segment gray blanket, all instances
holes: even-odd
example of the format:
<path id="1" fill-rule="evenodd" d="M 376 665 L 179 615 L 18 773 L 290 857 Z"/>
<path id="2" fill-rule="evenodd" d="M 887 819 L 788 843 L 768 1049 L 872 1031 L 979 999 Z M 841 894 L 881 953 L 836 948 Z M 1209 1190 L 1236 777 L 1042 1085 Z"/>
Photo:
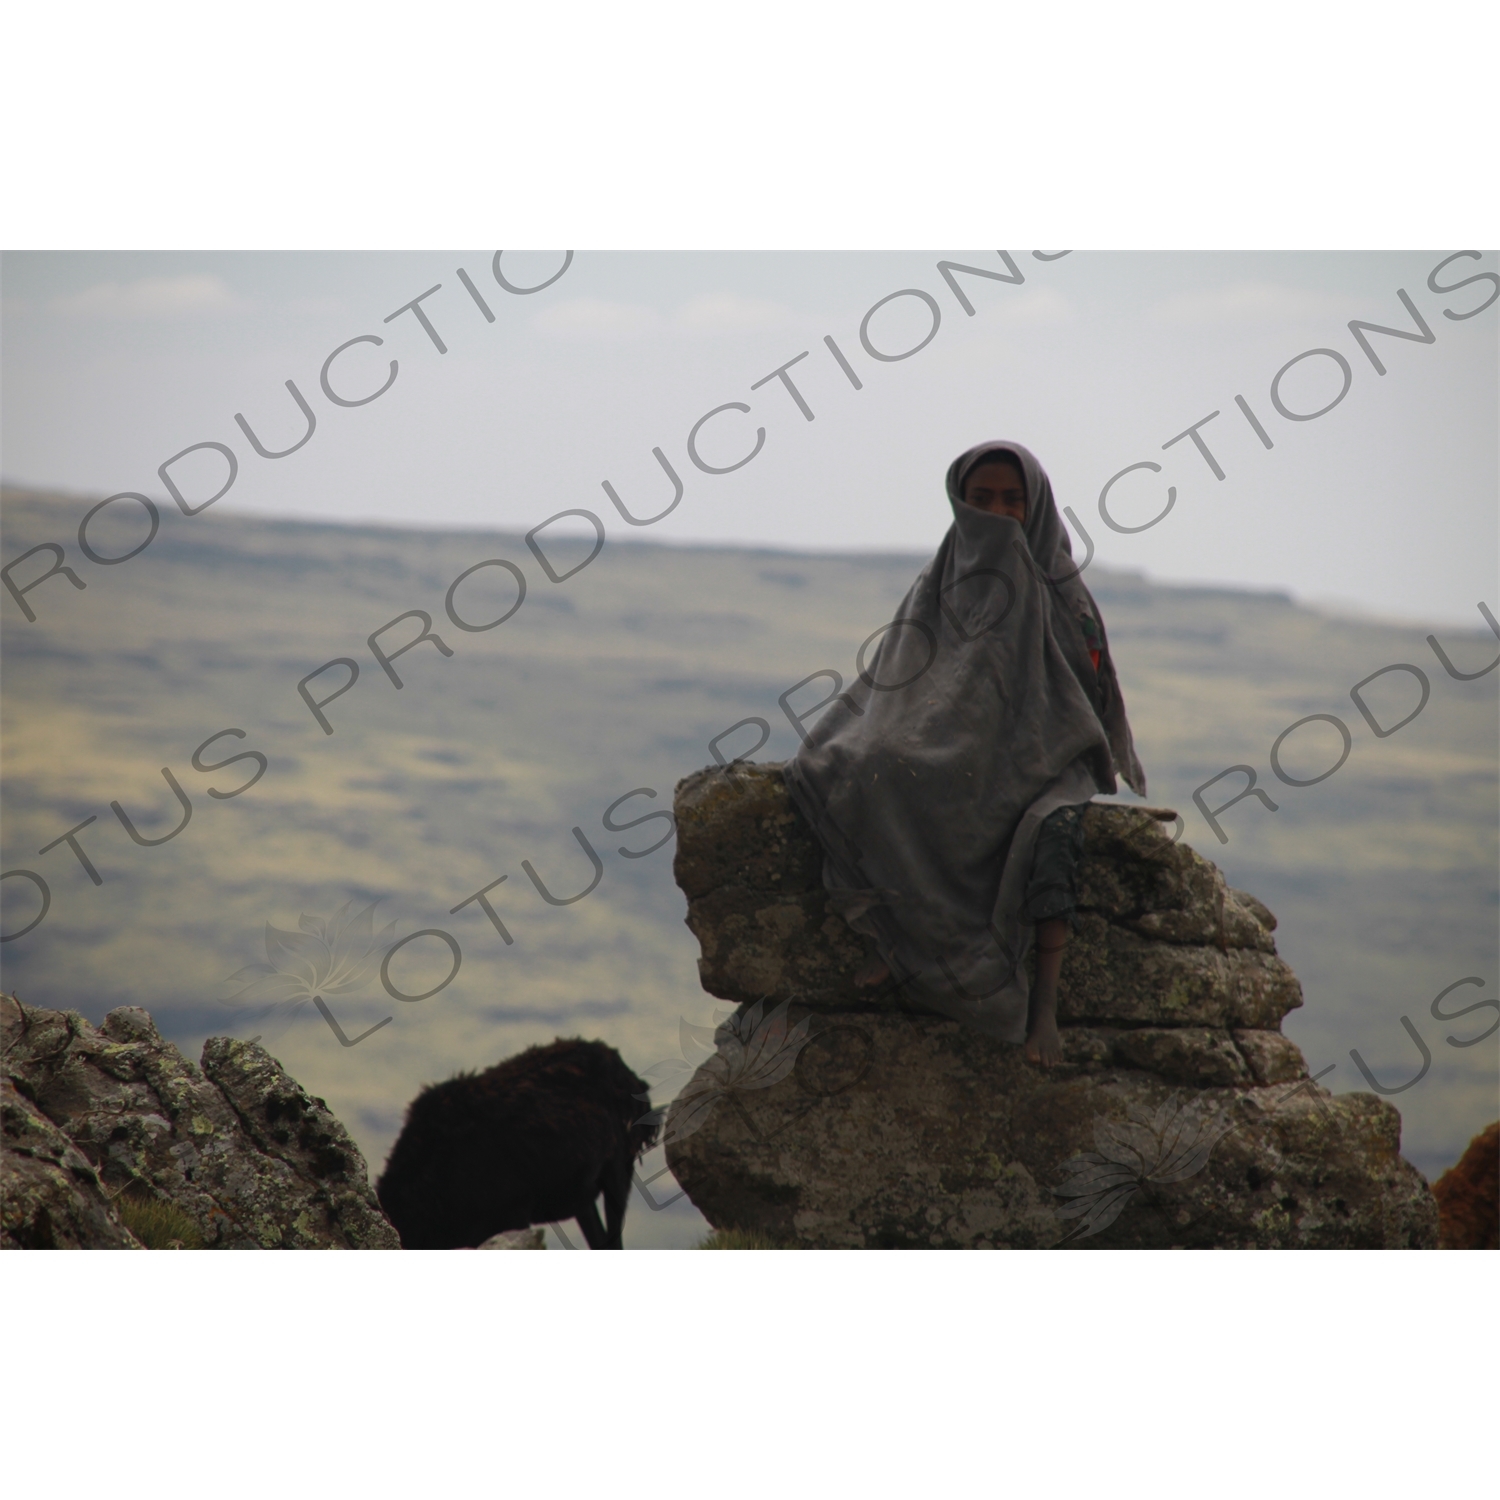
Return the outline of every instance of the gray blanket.
<path id="1" fill-rule="evenodd" d="M 1099 610 L 1077 572 L 1047 476 L 1024 446 L 995 442 L 974 447 L 951 465 L 946 479 L 954 524 L 877 641 L 864 654 L 858 677 L 807 733 L 801 752 L 784 769 L 790 793 L 819 836 L 826 853 L 824 879 L 834 906 L 856 930 L 872 937 L 897 982 L 919 1003 L 1008 1041 L 1024 1040 L 1029 993 L 1023 962 L 1035 929 L 1019 919 L 1037 830 L 1050 811 L 1116 789 L 1116 772 L 1141 796 L 1145 790 Z M 962 484 L 973 468 L 1001 453 L 1015 456 L 1027 485 L 1025 525 L 965 505 Z M 1101 661 L 1096 674 L 1084 629 L 1086 616 L 1096 622 Z"/>

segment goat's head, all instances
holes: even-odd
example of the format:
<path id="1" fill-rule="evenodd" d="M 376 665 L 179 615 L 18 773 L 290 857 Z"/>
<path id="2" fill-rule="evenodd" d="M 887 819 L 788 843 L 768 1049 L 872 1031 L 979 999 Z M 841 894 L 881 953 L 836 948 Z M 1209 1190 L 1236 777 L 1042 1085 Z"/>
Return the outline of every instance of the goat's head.
<path id="1" fill-rule="evenodd" d="M 632 1159 L 638 1159 L 657 1142 L 662 1121 L 666 1113 L 666 1107 L 650 1108 L 649 1093 L 637 1096 L 642 1102 L 643 1113 L 639 1114 L 629 1126 L 628 1137 Z"/>

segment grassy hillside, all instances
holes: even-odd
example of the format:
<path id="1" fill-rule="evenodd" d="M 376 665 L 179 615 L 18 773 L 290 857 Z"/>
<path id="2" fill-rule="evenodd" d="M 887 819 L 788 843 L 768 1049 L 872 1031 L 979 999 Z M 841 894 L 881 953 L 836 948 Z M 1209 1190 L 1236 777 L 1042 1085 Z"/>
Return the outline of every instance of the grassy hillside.
<path id="1" fill-rule="evenodd" d="M 210 1033 L 266 1034 L 289 1070 L 347 1121 L 377 1171 L 418 1086 L 564 1033 L 603 1037 L 639 1070 L 678 1053 L 678 1018 L 707 1025 L 722 1009 L 696 986 L 696 950 L 671 873 L 672 843 L 638 859 L 666 825 L 610 833 L 601 817 L 617 797 L 647 787 L 614 815 L 624 823 L 669 804 L 676 779 L 710 761 L 709 739 L 745 718 L 762 718 L 773 732 L 754 759 L 784 758 L 797 743 L 777 696 L 822 667 L 851 676 L 859 643 L 888 618 L 923 558 L 672 548 L 616 538 L 569 580 L 551 583 L 520 537 L 167 515 L 151 548 L 114 568 L 79 560 L 75 529 L 88 502 L 7 491 L 0 516 L 6 560 L 47 539 L 65 543 L 87 590 L 53 577 L 31 594 L 35 625 L 5 596 L 3 609 L 3 867 L 38 870 L 51 885 L 53 908 L 36 930 L 0 950 L 5 985 L 30 1002 L 78 1008 L 95 1021 L 116 1004 L 142 1004 L 192 1056 Z M 1090 569 L 1088 577 L 1106 615 L 1153 800 L 1183 812 L 1187 839 L 1279 914 L 1278 944 L 1305 984 L 1307 1003 L 1287 1027 L 1335 1091 L 1366 1087 L 1350 1048 L 1388 1085 L 1410 1079 L 1421 1061 L 1400 1020 L 1408 1017 L 1434 1055 L 1426 1077 L 1400 1094 L 1407 1155 L 1429 1173 L 1446 1165 L 1496 1111 L 1497 1041 L 1455 1048 L 1495 1019 L 1494 1009 L 1446 1023 L 1428 1013 L 1434 995 L 1466 975 L 1485 981 L 1448 997 L 1453 1009 L 1497 993 L 1497 673 L 1460 683 L 1443 672 L 1420 628 L 1329 618 L 1277 596 L 1163 587 Z M 398 935 L 439 927 L 462 946 L 459 974 L 430 1000 L 392 1001 L 376 979 L 328 1003 L 350 1037 L 392 1015 L 392 1023 L 348 1049 L 308 1004 L 269 1019 L 227 1006 L 226 975 L 267 957 L 261 933 L 376 899 Z M 1353 735 L 1348 762 L 1317 786 L 1287 787 L 1270 773 L 1270 746 L 1298 718 L 1337 714 Z M 481 634 L 451 627 L 444 593 L 463 570 L 497 557 L 518 565 L 529 589 L 509 621 Z M 1377 739 L 1348 698 L 1353 684 L 1395 661 L 1422 667 L 1432 696 L 1416 721 Z M 1236 763 L 1253 764 L 1279 811 L 1247 798 L 1222 816 L 1230 842 L 1221 846 L 1190 800 L 1195 786 Z M 394 660 L 399 692 L 372 656 L 366 637 L 409 609 L 428 612 L 451 657 L 426 642 Z M 335 732 L 325 735 L 296 690 L 305 674 L 339 656 L 360 664 L 358 683 L 324 710 Z M 398 954 L 389 977 L 406 994 L 436 986 L 452 963 L 441 939 L 423 938 Z M 683 1206 L 655 1215 L 635 1203 L 626 1242 L 695 1245 L 703 1230 Z M 511 574 L 490 567 L 462 585 L 458 606 L 472 622 L 496 617 L 516 599 Z M 1283 769 L 1307 780 L 1338 756 L 1338 730 L 1317 722 L 1285 746 Z M 109 806 L 118 800 L 147 839 L 168 833 L 182 816 L 160 768 L 169 767 L 192 803 L 192 821 L 168 843 L 137 846 Z M 1416 705 L 1415 680 L 1395 672 L 1366 690 L 1384 724 Z M 199 773 L 191 755 L 213 733 L 241 729 L 203 752 L 205 764 L 257 749 L 269 768 L 250 791 L 221 800 L 256 770 L 251 761 Z M 1496 655 L 1490 635 L 1437 632 L 1457 664 L 1474 671 Z M 597 851 L 604 871 L 594 892 L 569 906 L 548 905 L 522 867 L 526 860 L 555 896 L 574 896 L 593 877 L 575 826 Z M 37 911 L 28 881 L 5 882 L 7 932 Z M 93 815 L 78 837 L 104 882 L 96 887 L 67 847 L 37 851 Z M 477 904 L 449 909 L 504 875 L 489 897 L 514 940 L 507 946 Z M 558 572 L 588 555 L 581 542 L 547 547 Z M 392 653 L 418 632 L 410 619 L 380 639 Z M 745 754 L 757 733 L 743 728 L 721 748 Z M 1205 796 L 1220 805 L 1244 783 L 1233 776 Z M 322 698 L 345 679 L 340 669 L 309 689 Z M 826 681 L 796 695 L 804 708 L 827 694 Z"/>

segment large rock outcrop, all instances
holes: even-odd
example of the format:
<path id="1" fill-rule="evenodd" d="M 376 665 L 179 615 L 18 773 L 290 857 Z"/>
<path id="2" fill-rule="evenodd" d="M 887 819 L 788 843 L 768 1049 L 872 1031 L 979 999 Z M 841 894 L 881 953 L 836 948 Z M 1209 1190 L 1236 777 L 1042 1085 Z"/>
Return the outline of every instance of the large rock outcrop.
<path id="1" fill-rule="evenodd" d="M 1283 1015 L 1303 1002 L 1297 978 L 1275 952 L 1273 916 L 1144 810 L 1096 804 L 1087 815 L 1079 917 L 1064 959 L 1058 1004 L 1065 1063 L 1046 1073 L 1025 1063 L 1021 1051 L 924 1011 L 891 982 L 863 991 L 852 980 L 874 950 L 827 907 L 816 840 L 786 793 L 779 766 L 741 763 L 696 773 L 678 785 L 676 873 L 701 950 L 700 977 L 708 992 L 740 1004 L 666 1119 L 668 1165 L 710 1223 L 808 1247 L 1166 1247 L 1429 1247 L 1436 1244 L 1436 1206 L 1424 1178 L 1399 1156 L 1400 1114 L 1374 1094 L 1333 1095 L 1309 1079 L 1300 1050 L 1280 1032 Z"/>
<path id="2" fill-rule="evenodd" d="M 1439 1247 L 1445 1249 L 1500 1249 L 1500 1122 L 1493 1122 L 1472 1139 L 1459 1161 L 1436 1180 L 1432 1189 L 1439 1208 Z"/>
<path id="3" fill-rule="evenodd" d="M 97 1029 L 77 1013 L 28 1006 L 0 995 L 0 1037 L 4 1058 L 4 1197 L 0 1244 L 7 1248 L 111 1248 L 137 1245 L 117 1211 L 122 1194 L 180 1209 L 209 1248 L 399 1248 L 399 1240 L 375 1201 L 361 1153 L 322 1100 L 311 1097 L 264 1049 L 253 1043 L 213 1037 L 204 1044 L 201 1069 L 160 1036 L 146 1011 L 129 1006 L 113 1010 Z"/>

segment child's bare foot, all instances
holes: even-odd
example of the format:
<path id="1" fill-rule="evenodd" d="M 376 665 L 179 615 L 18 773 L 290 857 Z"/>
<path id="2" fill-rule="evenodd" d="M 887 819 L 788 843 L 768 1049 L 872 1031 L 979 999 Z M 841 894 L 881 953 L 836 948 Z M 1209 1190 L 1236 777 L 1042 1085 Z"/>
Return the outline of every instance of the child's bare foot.
<path id="1" fill-rule="evenodd" d="M 889 966 L 877 955 L 869 959 L 854 975 L 853 982 L 858 988 L 868 988 L 877 986 L 890 977 Z"/>
<path id="2" fill-rule="evenodd" d="M 1045 1068 L 1055 1066 L 1062 1061 L 1061 1044 L 1053 1007 L 1043 1007 L 1032 1021 L 1025 1043 L 1025 1056 L 1027 1061 Z"/>

